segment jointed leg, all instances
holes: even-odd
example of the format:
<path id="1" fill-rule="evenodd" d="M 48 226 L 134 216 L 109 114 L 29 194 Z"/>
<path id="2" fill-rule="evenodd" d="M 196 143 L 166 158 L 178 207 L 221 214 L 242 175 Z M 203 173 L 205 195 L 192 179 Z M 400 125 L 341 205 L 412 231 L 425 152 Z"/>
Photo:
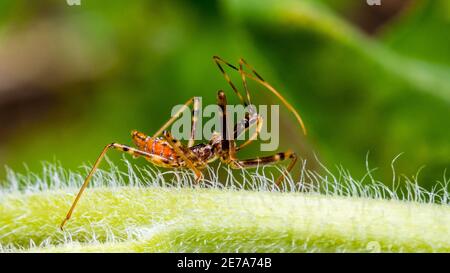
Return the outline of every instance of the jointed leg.
<path id="1" fill-rule="evenodd" d="M 192 97 L 194 98 L 189 99 L 167 122 L 153 135 L 154 138 L 157 137 L 162 134 L 162 132 L 168 128 L 176 119 L 178 119 L 185 109 L 186 109 L 195 101 L 195 97 Z"/>
<path id="2" fill-rule="evenodd" d="M 293 152 L 289 152 L 291 151 L 285 153 L 285 158 L 287 158 L 291 159 L 291 161 L 283 174 L 277 179 L 276 184 L 278 187 L 284 179 L 285 176 L 289 175 L 289 174 L 295 165 L 298 159 L 297 155 Z"/>
<path id="3" fill-rule="evenodd" d="M 236 151 L 238 151 L 242 149 L 246 146 L 253 142 L 258 136 L 262 129 L 263 123 L 264 121 L 262 117 L 256 113 L 255 113 L 251 115 L 247 113 L 244 119 L 237 123 L 234 129 L 234 139 L 236 139 L 237 140 L 239 136 L 243 134 L 247 131 L 256 123 L 256 129 L 247 141 L 239 146 L 236 147 Z"/>
<path id="4" fill-rule="evenodd" d="M 231 138 L 231 132 L 227 125 L 227 101 L 225 93 L 222 90 L 218 92 L 218 104 L 221 109 L 222 127 L 222 149 L 224 153 L 222 158 L 234 160 L 236 157 L 236 151 L 241 149 L 248 145 L 256 139 L 260 132 L 262 128 L 263 124 L 263 118 L 256 113 L 247 113 L 244 119 L 239 122 L 235 127 Z M 256 130 L 248 140 L 244 143 L 238 147 L 236 147 L 236 140 L 241 134 L 246 132 L 256 122 Z"/>
<path id="5" fill-rule="evenodd" d="M 297 156 L 294 152 L 288 151 L 287 152 L 283 152 L 270 156 L 256 158 L 252 159 L 242 160 L 238 160 L 230 161 L 230 166 L 237 169 L 244 168 L 254 168 L 260 166 L 272 164 L 289 159 L 292 159 L 286 170 L 276 181 L 276 185 L 279 186 L 284 179 L 292 169 L 297 161 Z"/>
<path id="6" fill-rule="evenodd" d="M 259 80 L 264 81 L 264 79 L 255 71 L 253 67 L 248 64 L 243 58 L 241 58 L 239 59 L 240 67 L 242 71 L 241 73 L 243 72 L 242 65 L 245 65 L 247 68 L 248 69 L 252 71 L 253 75 L 259 79 Z M 243 73 L 246 74 L 248 73 Z"/>
<path id="7" fill-rule="evenodd" d="M 218 93 L 218 104 L 221 109 L 222 128 L 222 160 L 229 159 L 233 160 L 235 159 L 235 155 L 236 145 L 234 138 L 234 133 L 230 131 L 228 127 L 227 116 L 227 101 L 225 93 L 221 90 Z"/>
<path id="8" fill-rule="evenodd" d="M 218 56 L 214 56 L 213 59 L 216 64 L 223 75 L 225 79 L 229 84 L 238 97 L 241 102 L 244 106 L 248 106 L 250 103 L 251 102 L 243 98 L 241 94 L 237 88 L 231 80 L 231 79 L 227 73 L 225 71 L 221 64 L 224 64 L 234 69 L 235 70 L 239 71 L 239 69 L 233 65 L 225 61 L 219 57 Z M 249 99 L 249 96 L 247 92 L 247 96 Z"/>
<path id="9" fill-rule="evenodd" d="M 250 93 L 248 89 L 246 78 L 246 74 L 243 70 L 243 65 L 249 66 L 242 58 L 239 62 L 239 68 L 238 68 L 217 56 L 212 57 L 224 76 L 226 80 L 232 88 L 242 103 L 246 106 L 251 105 L 251 100 Z M 238 70 L 241 76 L 243 85 L 246 93 L 246 101 L 242 96 L 236 87 L 231 80 L 228 74 L 226 73 L 221 64 L 225 64 L 235 70 Z M 252 119 L 260 117 L 255 113 L 251 113 L 251 118 L 246 117 L 243 121 L 243 124 L 238 124 L 235 129 L 234 140 L 236 140 L 238 136 L 239 131 L 244 132 L 253 124 Z M 236 151 L 246 146 L 252 142 L 256 138 L 260 131 L 262 126 L 262 122 L 257 128 L 257 132 L 255 132 L 249 140 L 239 147 L 236 148 L 234 143 L 229 142 L 229 145 L 234 146 L 234 147 L 230 147 L 230 153 L 233 157 L 235 152 Z M 262 121 L 258 119 L 257 122 Z M 228 137 L 227 140 L 231 140 Z M 225 104 L 226 106 L 226 99 Z M 220 106 L 220 100 L 219 103 Z"/>
<path id="10" fill-rule="evenodd" d="M 197 184 L 202 177 L 202 174 L 200 170 L 195 166 L 194 162 L 196 163 L 200 162 L 198 158 L 189 148 L 185 148 L 181 143 L 181 142 L 174 138 L 169 131 L 164 131 L 163 133 L 164 137 L 169 143 L 173 148 L 177 155 L 181 157 L 187 165 L 187 167 L 191 169 L 195 173 L 196 177 L 196 182 Z"/>
<path id="11" fill-rule="evenodd" d="M 249 168 L 256 167 L 259 165 L 273 164 L 288 159 L 292 159 L 286 170 L 277 180 L 276 183 L 278 185 L 282 182 L 287 173 L 291 171 L 297 161 L 297 157 L 295 153 L 289 151 L 284 153 L 278 153 L 272 156 L 258 158 L 245 160 L 236 160 L 235 152 L 243 148 L 252 142 L 258 135 L 261 130 L 263 121 L 261 116 L 255 114 L 247 117 L 235 127 L 234 139 L 225 144 L 222 148 L 225 150 L 222 161 L 229 164 L 234 168 Z M 305 134 L 307 133 L 303 122 L 300 116 L 291 104 L 273 87 L 268 83 L 243 59 L 239 59 L 239 68 L 229 63 L 217 56 L 212 57 L 226 80 L 238 96 L 242 103 L 246 106 L 251 105 L 251 100 L 247 84 L 246 78 L 250 78 L 263 86 L 271 92 L 282 101 L 282 102 L 295 116 Z M 243 85 L 247 96 L 246 100 L 244 100 L 234 84 L 232 82 L 230 78 L 223 68 L 221 64 L 223 64 L 239 72 L 241 76 Z M 241 132 L 244 132 L 252 126 L 252 119 L 257 121 L 257 128 L 255 133 L 243 144 L 236 148 L 234 141 Z M 251 71 L 251 74 L 243 70 L 244 66 Z"/>
<path id="12" fill-rule="evenodd" d="M 283 104 L 287 107 L 289 111 L 293 113 L 300 125 L 305 135 L 307 134 L 306 128 L 302 119 L 298 113 L 295 109 L 278 91 L 267 82 L 248 64 L 242 59 L 240 59 L 240 63 L 244 64 L 246 67 L 252 71 L 253 75 L 248 73 L 244 71 L 240 71 L 240 73 L 257 82 L 265 87 L 271 92 L 279 99 L 281 100 Z"/>
<path id="13" fill-rule="evenodd" d="M 232 87 L 235 92 L 237 93 L 241 100 L 243 100 L 241 95 L 238 92 L 236 88 L 232 83 L 229 76 L 226 73 L 220 63 L 222 63 L 237 71 L 241 74 L 241 76 L 245 81 L 245 77 L 249 78 L 255 81 L 263 86 L 275 95 L 279 99 L 281 100 L 283 104 L 287 107 L 289 111 L 293 113 L 300 125 L 304 133 L 306 134 L 306 129 L 304 125 L 303 121 L 298 113 L 292 105 L 273 87 L 260 76 L 244 59 L 239 59 L 240 67 L 238 68 L 231 64 L 221 59 L 220 57 L 214 56 L 213 58 L 216 63 L 227 81 Z M 252 74 L 242 70 L 243 65 L 247 67 L 248 69 L 252 71 Z M 246 86 L 246 83 L 243 84 Z"/>
<path id="14" fill-rule="evenodd" d="M 197 97 L 193 97 L 186 102 L 157 132 L 153 136 L 153 138 L 163 134 L 164 138 L 169 142 L 174 149 L 177 154 L 184 160 L 189 168 L 193 170 L 196 176 L 197 183 L 202 177 L 202 173 L 195 167 L 194 162 L 199 161 L 197 157 L 189 148 L 193 146 L 194 142 L 196 127 L 198 120 L 198 112 L 200 105 L 199 99 Z M 170 132 L 165 130 L 180 116 L 183 111 L 189 107 L 193 103 L 194 103 L 192 119 L 191 126 L 191 135 L 188 144 L 188 148 L 184 148 L 182 144 L 178 140 L 174 139 Z"/>
<path id="15" fill-rule="evenodd" d="M 245 61 L 242 59 L 240 59 L 239 62 L 239 72 L 241 76 L 242 81 L 246 94 L 248 103 L 251 104 L 251 100 L 250 95 L 248 88 L 245 74 L 243 69 L 243 65 L 246 65 Z"/>
<path id="16" fill-rule="evenodd" d="M 242 103 L 246 106 L 250 104 L 251 104 L 251 100 L 250 95 L 247 84 L 246 77 L 248 74 L 243 70 L 243 66 L 245 66 L 252 71 L 253 75 L 257 77 L 259 79 L 263 81 L 262 77 L 249 65 L 245 62 L 245 60 L 241 58 L 239 61 L 239 68 L 233 65 L 228 62 L 217 56 L 213 56 L 213 59 L 219 68 L 221 72 L 224 76 L 226 80 L 238 96 Z M 243 86 L 246 93 L 246 100 L 243 99 L 240 93 L 232 82 L 228 74 L 226 73 L 221 64 L 223 64 L 239 72 L 241 76 Z"/>
<path id="17" fill-rule="evenodd" d="M 62 229 L 67 221 L 69 220 L 82 194 L 87 187 L 95 171 L 98 167 L 101 161 L 109 149 L 114 149 L 131 154 L 135 157 L 141 156 L 146 157 L 150 157 L 154 156 L 143 151 L 124 145 L 116 143 L 112 143 L 105 146 L 105 147 L 97 159 L 92 168 L 81 187 L 72 204 L 65 218 L 59 227 Z"/>
<path id="18" fill-rule="evenodd" d="M 192 147 L 195 143 L 195 141 L 196 129 L 199 117 L 200 101 L 198 97 L 194 97 L 194 103 L 192 113 L 191 131 L 191 135 L 188 143 L 188 147 Z"/>
<path id="19" fill-rule="evenodd" d="M 246 124 L 244 132 L 247 131 L 256 121 L 256 130 L 250 138 L 243 144 L 236 148 L 236 150 L 239 150 L 243 148 L 248 145 L 256 139 L 260 132 L 262 128 L 263 124 L 263 118 L 255 112 L 251 112 L 253 113 L 248 113 L 246 116 L 246 121 L 245 119 Z M 251 101 L 250 92 L 249 92 L 246 78 L 246 74 L 244 72 L 243 67 L 244 65 L 253 72 L 256 76 L 262 80 L 262 78 L 241 58 L 239 61 L 239 71 L 246 94 L 248 103 L 251 104 Z M 235 131 L 235 139 L 238 139 L 237 138 L 236 134 L 239 133 Z"/>
<path id="20" fill-rule="evenodd" d="M 188 147 L 192 147 L 194 145 L 195 141 L 196 127 L 197 127 L 199 111 L 200 106 L 200 102 L 198 97 L 193 97 L 186 102 L 160 129 L 153 135 L 153 138 L 157 137 L 162 134 L 164 130 L 166 130 L 183 112 L 186 109 L 193 103 L 192 117 L 191 126 L 191 133 L 190 138 L 188 143 Z"/>
<path id="21" fill-rule="evenodd" d="M 224 147 L 222 147 L 227 153 L 227 150 L 231 158 L 235 158 L 235 152 L 243 148 L 249 144 L 256 139 L 262 128 L 263 122 L 262 118 L 256 113 L 248 113 L 244 120 L 243 120 L 235 126 L 234 134 L 234 138 L 232 140 L 227 133 L 223 133 L 223 139 L 226 141 Z M 247 84 L 246 77 L 248 75 L 243 69 L 244 64 L 247 68 L 251 69 L 255 76 L 262 80 L 262 78 L 242 59 L 239 60 L 239 68 L 238 68 L 217 56 L 212 57 L 224 76 L 226 80 L 232 88 L 239 98 L 244 105 L 247 106 L 251 105 L 251 99 Z M 246 101 L 242 96 L 236 87 L 231 80 L 229 76 L 225 71 L 222 66 L 223 64 L 230 67 L 235 70 L 239 71 L 246 94 Z M 239 135 L 247 131 L 256 121 L 257 125 L 256 132 L 243 144 L 238 147 L 236 147 L 235 141 Z M 218 104 L 226 105 L 226 98 L 224 98 L 222 102 L 219 93 L 219 100 Z M 224 114 L 224 124 L 226 124 L 226 107 L 221 107 Z"/>

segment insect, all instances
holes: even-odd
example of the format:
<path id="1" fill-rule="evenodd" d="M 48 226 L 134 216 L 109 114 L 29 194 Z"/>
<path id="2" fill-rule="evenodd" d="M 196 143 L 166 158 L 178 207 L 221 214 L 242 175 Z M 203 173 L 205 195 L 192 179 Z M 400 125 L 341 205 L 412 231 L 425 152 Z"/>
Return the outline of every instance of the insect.
<path id="1" fill-rule="evenodd" d="M 245 168 L 251 168 L 271 164 L 290 159 L 290 163 L 283 174 L 277 179 L 276 184 L 280 184 L 287 173 L 291 171 L 297 160 L 297 155 L 291 151 L 281 152 L 268 156 L 242 160 L 237 157 L 236 153 L 255 140 L 262 128 L 263 118 L 255 112 L 247 113 L 243 119 L 235 125 L 233 131 L 227 129 L 226 123 L 227 119 L 226 115 L 227 99 L 224 91 L 219 90 L 217 97 L 217 103 L 221 110 L 222 120 L 222 129 L 220 133 L 214 132 L 209 142 L 194 145 L 195 130 L 198 119 L 196 114 L 199 108 L 198 98 L 194 97 L 188 100 L 152 137 L 138 131 L 132 131 L 131 135 L 136 148 L 117 143 L 113 143 L 106 145 L 95 162 L 81 187 L 60 227 L 62 229 L 71 216 L 82 194 L 88 185 L 91 178 L 108 150 L 112 149 L 127 153 L 135 157 L 142 157 L 157 166 L 168 168 L 187 168 L 194 172 L 197 184 L 202 178 L 202 169 L 212 162 L 219 159 L 224 163 L 236 169 Z M 261 85 L 274 94 L 295 116 L 305 134 L 306 130 L 303 122 L 300 116 L 291 104 L 274 88 L 268 83 L 244 60 L 240 59 L 237 67 L 214 55 L 213 60 L 236 95 L 244 106 L 251 105 L 251 98 L 246 79 L 250 79 Z M 175 139 L 167 129 L 184 111 L 189 108 L 193 104 L 193 113 L 191 123 L 191 134 L 187 145 L 183 145 L 179 140 Z M 239 72 L 245 92 L 244 98 L 225 70 L 225 66 Z M 250 138 L 238 147 L 235 141 L 240 133 L 244 132 L 256 124 L 256 129 Z"/>

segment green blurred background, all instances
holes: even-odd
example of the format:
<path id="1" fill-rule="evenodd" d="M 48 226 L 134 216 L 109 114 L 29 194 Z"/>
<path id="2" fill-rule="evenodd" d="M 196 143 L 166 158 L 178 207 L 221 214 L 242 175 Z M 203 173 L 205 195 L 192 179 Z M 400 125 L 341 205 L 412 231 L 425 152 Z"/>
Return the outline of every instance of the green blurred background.
<path id="1" fill-rule="evenodd" d="M 212 60 L 213 54 L 235 63 L 241 56 L 254 66 L 262 76 L 288 98 L 301 114 L 309 131 L 308 136 L 303 137 L 291 114 L 282 111 L 280 151 L 291 147 L 308 160 L 315 154 L 327 166 L 342 165 L 356 176 L 364 175 L 367 153 L 370 166 L 379 168 L 374 175 L 390 184 L 391 178 L 391 162 L 398 154 L 403 153 L 396 163 L 396 172 L 412 176 L 424 165 L 419 178 L 421 185 L 429 187 L 442 178 L 450 162 L 450 0 L 381 0 L 381 6 L 370 6 L 363 0 L 313 0 L 282 1 L 278 0 L 214 1 L 103 1 L 81 0 L 81 6 L 70 6 L 63 0 L 17 1 L 1 0 L 0 6 L 0 165 L 7 165 L 18 171 L 24 171 L 24 163 L 33 171 L 40 171 L 42 161 L 58 160 L 66 167 L 74 170 L 84 163 L 93 162 L 104 145 L 113 141 L 130 144 L 130 130 L 135 128 L 152 135 L 169 117 L 172 106 L 182 103 L 192 96 L 202 96 L 204 104 L 214 103 L 217 89 L 225 89 L 232 102 L 237 102 Z M 271 95 L 254 87 L 255 102 L 265 104 L 278 102 Z M 240 154 L 244 158 L 262 154 L 254 146 Z M 120 159 L 120 155 L 111 153 L 112 159 Z M 5 171 L 1 169 L 0 177 L 4 177 Z"/>

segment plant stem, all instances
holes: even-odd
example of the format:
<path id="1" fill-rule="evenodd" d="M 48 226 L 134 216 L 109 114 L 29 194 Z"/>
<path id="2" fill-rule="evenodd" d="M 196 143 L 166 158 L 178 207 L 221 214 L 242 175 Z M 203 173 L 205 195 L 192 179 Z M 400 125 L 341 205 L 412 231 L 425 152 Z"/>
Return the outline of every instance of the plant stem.
<path id="1" fill-rule="evenodd" d="M 48 247 L 31 248 L 31 251 L 86 251 L 105 252 L 109 251 L 156 252 L 237 252 L 371 252 L 375 251 L 390 252 L 450 252 L 450 207 L 443 205 L 387 200 L 298 193 L 208 189 L 200 188 L 122 187 L 88 189 L 63 233 L 57 228 L 73 198 L 73 192 L 53 191 L 32 194 L 12 193 L 1 195 L 0 208 L 1 244 L 27 248 L 31 239 L 37 244 L 47 241 Z"/>

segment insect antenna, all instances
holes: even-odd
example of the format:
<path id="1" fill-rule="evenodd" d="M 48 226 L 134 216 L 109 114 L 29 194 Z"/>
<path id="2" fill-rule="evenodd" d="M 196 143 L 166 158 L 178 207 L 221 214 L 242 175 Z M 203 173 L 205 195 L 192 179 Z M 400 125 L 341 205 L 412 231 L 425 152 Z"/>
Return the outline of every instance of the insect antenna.
<path id="1" fill-rule="evenodd" d="M 303 121 L 301 117 L 293 106 L 272 86 L 267 82 L 255 71 L 253 67 L 248 64 L 245 60 L 241 58 L 239 62 L 247 67 L 253 73 L 251 74 L 230 64 L 219 57 L 214 55 L 213 59 L 219 61 L 231 68 L 241 73 L 241 77 L 247 77 L 252 80 L 260 84 L 275 95 L 295 117 L 300 125 L 304 134 L 306 135 L 307 131 Z M 230 79 L 225 76 L 228 81 Z M 246 87 L 246 82 L 244 84 Z M 220 70 L 223 71 L 223 69 Z"/>
<path id="2" fill-rule="evenodd" d="M 248 77 L 259 83 L 265 87 L 277 97 L 286 107 L 289 111 L 293 113 L 300 125 L 304 134 L 306 135 L 307 131 L 303 121 L 301 117 L 294 107 L 273 87 L 270 84 L 258 77 L 254 77 L 248 73 L 244 72 L 246 75 Z"/>

